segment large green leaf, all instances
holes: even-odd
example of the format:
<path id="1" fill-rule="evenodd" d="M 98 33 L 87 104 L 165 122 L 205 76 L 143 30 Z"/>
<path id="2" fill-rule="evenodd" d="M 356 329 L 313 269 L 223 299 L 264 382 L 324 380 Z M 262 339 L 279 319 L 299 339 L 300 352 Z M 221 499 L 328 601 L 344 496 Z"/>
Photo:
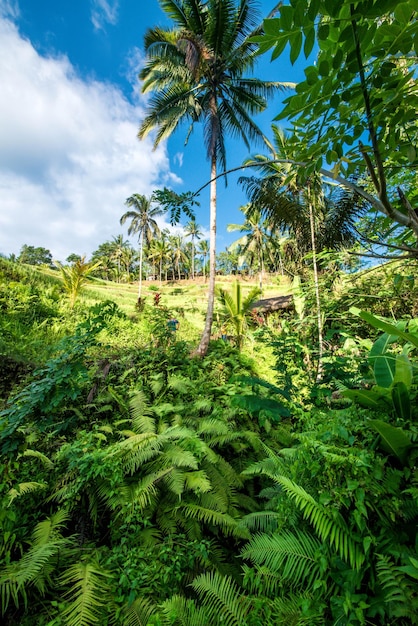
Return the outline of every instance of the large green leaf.
<path id="1" fill-rule="evenodd" d="M 392 324 L 356 307 L 351 307 L 350 312 L 367 322 L 374 327 L 391 335 L 395 335 L 400 338 L 418 348 L 418 336 L 404 331 Z"/>
<path id="2" fill-rule="evenodd" d="M 371 390 L 365 389 L 357 389 L 353 390 L 349 389 L 343 391 L 342 395 L 352 400 L 363 407 L 381 411 L 389 409 L 391 407 L 390 394 L 389 390 L 379 387 L 380 391 L 375 388 Z"/>
<path id="3" fill-rule="evenodd" d="M 262 410 L 268 412 L 274 420 L 279 421 L 280 417 L 288 417 L 290 414 L 289 410 L 279 402 L 271 398 L 265 398 L 254 395 L 237 395 L 232 398 L 231 403 L 235 406 L 237 406 L 251 413 L 257 413 Z"/>
<path id="4" fill-rule="evenodd" d="M 405 421 L 409 420 L 411 416 L 411 404 L 409 391 L 404 382 L 401 381 L 394 384 L 392 388 L 392 400 L 397 416 L 401 419 Z"/>
<path id="5" fill-rule="evenodd" d="M 397 383 L 402 382 L 406 387 L 409 390 L 412 384 L 413 372 L 413 368 L 412 364 L 408 358 L 407 355 L 402 353 L 402 354 L 396 356 L 395 368 L 394 381 L 392 382 Z"/>
<path id="6" fill-rule="evenodd" d="M 379 356 L 374 359 L 374 374 L 377 385 L 381 387 L 387 388 L 391 387 L 394 379 L 395 373 L 395 356 L 393 355 L 387 354 Z"/>
<path id="7" fill-rule="evenodd" d="M 411 446 L 411 441 L 405 432 L 401 428 L 393 426 L 381 420 L 370 420 L 370 424 L 374 430 L 380 434 L 382 446 L 385 450 L 396 457 L 404 464 L 406 464 L 408 450 Z"/>

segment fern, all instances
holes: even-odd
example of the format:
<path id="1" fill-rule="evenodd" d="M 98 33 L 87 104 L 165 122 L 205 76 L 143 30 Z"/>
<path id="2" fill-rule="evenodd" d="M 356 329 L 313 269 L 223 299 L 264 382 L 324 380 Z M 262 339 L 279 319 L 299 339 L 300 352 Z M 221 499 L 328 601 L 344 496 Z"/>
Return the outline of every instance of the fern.
<path id="1" fill-rule="evenodd" d="M 418 567 L 412 567 L 408 566 L 404 567 L 395 565 L 387 555 L 378 555 L 378 559 L 376 567 L 378 580 L 383 589 L 385 602 L 388 606 L 390 617 L 408 617 L 412 619 L 412 624 L 418 624 L 418 608 L 417 587 L 416 580 L 412 581 L 405 573 L 411 573 L 413 579 L 418 578 Z"/>
<path id="2" fill-rule="evenodd" d="M 242 517 L 239 523 L 241 524 L 250 530 L 254 530 L 262 532 L 269 532 L 277 530 L 279 522 L 282 520 L 282 516 L 276 512 L 272 511 L 256 511 Z"/>
<path id="3" fill-rule="evenodd" d="M 124 613 L 125 617 L 124 626 L 147 626 L 151 617 L 154 615 L 157 609 L 150 601 L 141 597 L 136 599 L 133 603 L 125 608 Z"/>
<path id="4" fill-rule="evenodd" d="M 249 599 L 242 595 L 233 580 L 229 577 L 223 577 L 215 571 L 198 576 L 192 584 L 192 586 L 202 599 L 204 608 L 207 610 L 209 618 L 209 624 L 222 624 L 222 626 L 245 626 L 247 623 L 247 619 L 251 606 Z"/>
<path id="5" fill-rule="evenodd" d="M 279 574 L 282 580 L 294 587 L 303 583 L 305 588 L 310 588 L 319 576 L 320 572 L 320 561 L 318 557 L 321 547 L 321 541 L 307 533 L 297 532 L 284 532 L 274 535 L 261 534 L 252 539 L 242 552 L 241 555 L 257 565 L 264 565 L 275 574 Z"/>
<path id="6" fill-rule="evenodd" d="M 38 451 L 30 449 L 26 449 L 23 453 L 23 455 L 21 456 L 27 457 L 31 457 L 39 459 L 48 469 L 52 469 L 54 467 L 54 463 L 44 454 Z"/>
<path id="7" fill-rule="evenodd" d="M 9 507 L 14 500 L 18 497 L 37 491 L 42 490 L 47 488 L 47 484 L 38 482 L 24 482 L 26 483 L 21 483 L 15 488 L 10 489 L 8 494 L 9 496 Z"/>
<path id="8" fill-rule="evenodd" d="M 229 514 L 206 508 L 197 504 L 192 503 L 188 503 L 177 508 L 182 511 L 186 517 L 190 517 L 206 524 L 221 528 L 226 535 L 235 536 L 241 538 L 248 538 L 248 532 L 244 529 L 239 527 L 236 520 Z"/>
<path id="9" fill-rule="evenodd" d="M 152 417 L 153 412 L 148 403 L 145 393 L 141 390 L 138 390 L 131 398 L 129 404 L 133 427 L 134 427 L 134 432 L 139 433 L 145 433 L 150 432 L 155 433 L 155 421 Z"/>
<path id="10" fill-rule="evenodd" d="M 61 533 L 68 519 L 68 514 L 64 511 L 59 511 L 52 516 L 37 525 L 34 530 L 30 548 L 19 561 L 9 564 L 0 574 L 0 589 L 2 609 L 2 613 L 5 613 L 12 598 L 17 608 L 19 605 L 19 597 L 21 595 L 26 605 L 28 588 L 32 585 L 36 587 L 41 594 L 45 594 L 46 582 L 51 580 L 51 576 L 56 566 L 60 555 L 72 546 L 73 542 L 71 538 L 63 538 Z"/>
<path id="11" fill-rule="evenodd" d="M 62 613 L 66 626 L 87 626 L 101 624 L 103 615 L 103 608 L 107 602 L 107 594 L 109 587 L 107 581 L 109 574 L 101 569 L 97 562 L 93 561 L 80 561 L 70 566 L 59 579 L 62 586 L 72 585 L 70 589 L 64 593 L 64 597 L 70 602 Z"/>
<path id="12" fill-rule="evenodd" d="M 322 541 L 329 541 L 330 545 L 334 546 L 341 558 L 350 564 L 350 566 L 358 571 L 361 567 L 364 561 L 365 557 L 361 547 L 352 537 L 341 515 L 336 513 L 334 518 L 317 503 L 315 499 L 300 486 L 295 484 L 289 479 L 283 476 L 278 476 L 275 479 L 284 489 L 288 495 L 292 498 L 305 517 L 312 525 Z"/>
<path id="13" fill-rule="evenodd" d="M 202 607 L 197 607 L 195 602 L 192 600 L 188 600 L 178 595 L 174 595 L 173 597 L 166 601 L 161 605 L 164 622 L 167 626 L 209 626 L 209 624 L 215 626 L 216 622 L 210 621 L 207 611 Z"/>

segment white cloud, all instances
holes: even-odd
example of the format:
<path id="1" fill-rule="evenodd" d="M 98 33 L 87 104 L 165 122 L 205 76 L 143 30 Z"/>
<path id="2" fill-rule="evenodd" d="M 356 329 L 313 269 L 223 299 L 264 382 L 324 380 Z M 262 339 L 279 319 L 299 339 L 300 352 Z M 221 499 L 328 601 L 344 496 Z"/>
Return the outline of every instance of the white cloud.
<path id="1" fill-rule="evenodd" d="M 180 181 L 171 174 L 165 145 L 153 152 L 150 138 L 140 142 L 135 137 L 144 112 L 139 100 L 132 105 L 115 86 L 95 81 L 84 81 L 78 76 L 66 57 L 55 58 L 39 56 L 29 41 L 22 39 L 13 23 L 0 19 L 0 83 L 3 89 L 0 104 L 0 251 L 4 254 L 18 253 L 23 244 L 42 246 L 49 249 L 55 258 L 63 260 L 72 252 L 89 255 L 101 243 L 124 231 L 118 221 L 125 209 L 124 201 L 133 193 L 149 195 L 154 189 Z"/>
<path id="2" fill-rule="evenodd" d="M 118 18 L 119 0 L 92 0 L 91 19 L 96 30 L 104 30 L 105 24 L 116 25 Z"/>

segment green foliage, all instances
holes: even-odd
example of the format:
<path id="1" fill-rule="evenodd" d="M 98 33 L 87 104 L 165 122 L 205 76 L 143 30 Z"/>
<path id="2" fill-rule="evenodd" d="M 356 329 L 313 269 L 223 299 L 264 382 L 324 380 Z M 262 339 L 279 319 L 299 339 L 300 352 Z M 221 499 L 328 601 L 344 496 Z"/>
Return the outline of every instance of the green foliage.
<path id="1" fill-rule="evenodd" d="M 100 267 L 101 263 L 100 261 L 93 263 L 85 263 L 85 257 L 81 258 L 76 260 L 69 266 L 64 266 L 58 262 L 55 263 L 60 271 L 64 286 L 65 289 L 68 294 L 70 302 L 70 306 L 73 308 L 80 293 L 87 280 L 88 276 Z"/>
<path id="2" fill-rule="evenodd" d="M 0 439 L 2 443 L 2 453 L 7 453 L 16 449 L 19 440 L 13 436 L 22 427 L 27 428 L 31 423 L 36 422 L 36 427 L 41 431 L 51 426 L 55 422 L 56 427 L 56 410 L 65 403 L 76 400 L 82 391 L 84 385 L 88 380 L 88 370 L 85 363 L 86 352 L 96 341 L 96 335 L 105 327 L 107 318 L 115 313 L 117 307 L 112 302 L 105 305 L 95 307 L 88 318 L 78 326 L 74 335 L 63 339 L 57 346 L 56 353 L 43 367 L 35 371 L 33 375 L 34 380 L 21 390 L 16 392 L 9 400 L 5 409 L 0 412 Z"/>
<path id="3" fill-rule="evenodd" d="M 297 86 L 296 92 L 285 100 L 285 106 L 276 119 L 290 119 L 293 126 L 292 143 L 295 161 L 306 163 L 304 174 L 309 177 L 314 171 L 320 171 L 330 178 L 336 178 L 346 189 L 354 189 L 393 225 L 401 226 L 402 236 L 397 240 L 415 257 L 418 226 L 412 203 L 416 202 L 415 192 L 410 194 L 410 203 L 402 191 L 399 176 L 413 181 L 416 158 L 416 112 L 417 96 L 415 68 L 417 52 L 416 6 L 413 1 L 400 2 L 396 0 L 361 2 L 319 2 L 315 0 L 296 0 L 279 8 L 275 17 L 264 21 L 264 32 L 253 39 L 259 46 L 260 52 L 271 50 L 273 60 L 288 52 L 292 64 L 303 54 L 310 64 L 304 69 L 305 77 Z M 350 175 L 360 173 L 368 180 L 368 192 L 360 185 L 350 183 Z M 415 244 L 409 246 L 403 235 L 406 228 L 412 231 Z"/>
<path id="4" fill-rule="evenodd" d="M 225 330 L 231 329 L 234 334 L 235 340 L 238 350 L 242 349 L 248 324 L 252 304 L 256 301 L 260 293 L 259 289 L 254 287 L 244 296 L 241 283 L 237 281 L 232 285 L 231 293 L 222 288 L 218 288 L 216 293 L 219 301 L 223 308 L 221 315 Z"/>

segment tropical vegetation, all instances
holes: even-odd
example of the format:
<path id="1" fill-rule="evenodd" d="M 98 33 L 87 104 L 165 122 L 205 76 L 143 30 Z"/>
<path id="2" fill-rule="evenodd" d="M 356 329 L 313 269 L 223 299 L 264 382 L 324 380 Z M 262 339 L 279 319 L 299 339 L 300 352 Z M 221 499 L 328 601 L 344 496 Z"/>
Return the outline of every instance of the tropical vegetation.
<path id="1" fill-rule="evenodd" d="M 303 54 L 308 60 L 304 80 L 286 100 L 279 117 L 287 122 L 287 131 L 274 124 L 268 149 L 245 159 L 241 183 L 249 195 L 239 224 L 229 226 L 242 237 L 215 256 L 213 230 L 209 245 L 191 210 L 197 194 L 157 190 L 149 198 L 133 193 L 121 220 L 139 240 L 139 251 L 120 233 L 98 246 L 89 260 L 75 253 L 53 267 L 50 251 L 25 244 L 19 254 L 0 260 L 0 613 L 5 626 L 274 626 L 278 624 L 336 626 L 412 626 L 418 624 L 418 356 L 418 280 L 416 228 L 416 11 L 415 2 L 299 0 L 281 3 L 260 29 L 252 1 L 161 0 L 161 7 L 173 21 L 173 30 L 152 29 L 147 33 L 144 88 L 153 92 L 140 135 L 156 130 L 156 143 L 169 136 L 181 121 L 206 123 L 213 209 L 216 203 L 215 168 L 225 166 L 226 134 L 240 125 L 245 137 L 258 133 L 247 116 L 263 107 L 270 89 L 245 76 L 259 53 L 273 50 L 273 60 L 288 52 L 293 63 Z M 170 228 L 159 221 L 171 209 Z M 234 119 L 230 101 L 243 107 Z M 207 292 L 212 310 L 208 328 Z M 219 93 L 209 79 L 219 79 Z"/>

